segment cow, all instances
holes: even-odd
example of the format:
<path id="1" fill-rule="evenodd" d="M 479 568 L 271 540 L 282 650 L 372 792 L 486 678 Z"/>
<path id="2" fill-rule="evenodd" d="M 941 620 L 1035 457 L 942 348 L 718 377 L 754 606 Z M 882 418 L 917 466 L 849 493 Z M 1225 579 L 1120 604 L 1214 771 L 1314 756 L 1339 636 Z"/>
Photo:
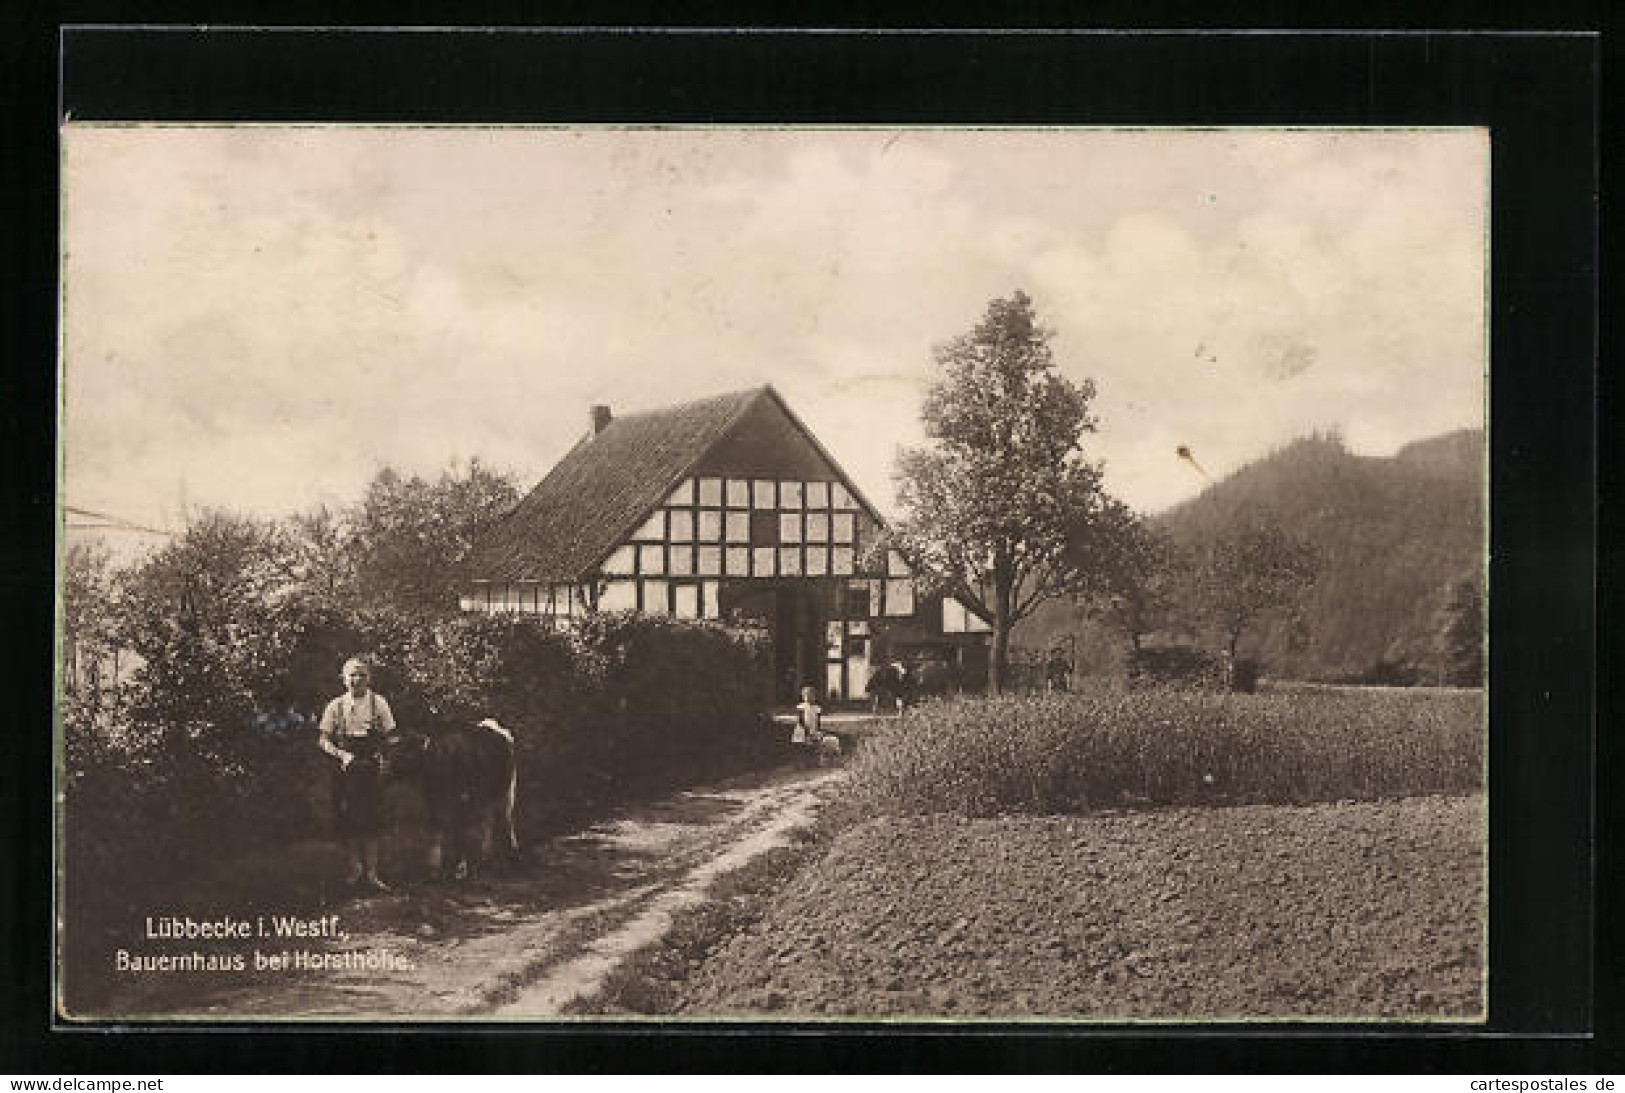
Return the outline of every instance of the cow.
<path id="1" fill-rule="evenodd" d="M 393 765 L 399 774 L 416 782 L 421 789 L 427 809 L 431 838 L 428 865 L 433 874 L 463 880 L 490 856 L 494 826 L 503 841 L 502 852 L 510 859 L 517 857 L 519 849 L 513 823 L 517 770 L 513 735 L 494 719 L 488 718 L 473 725 L 460 725 L 405 741 L 397 751 Z"/>

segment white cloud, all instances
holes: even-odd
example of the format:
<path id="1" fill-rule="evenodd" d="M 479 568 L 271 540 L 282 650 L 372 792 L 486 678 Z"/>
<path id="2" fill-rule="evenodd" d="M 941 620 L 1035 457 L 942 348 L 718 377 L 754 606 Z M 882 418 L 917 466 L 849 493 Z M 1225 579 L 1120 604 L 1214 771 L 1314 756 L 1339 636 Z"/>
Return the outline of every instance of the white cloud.
<path id="1" fill-rule="evenodd" d="M 381 463 L 427 472 L 472 454 L 535 479 L 579 436 L 589 402 L 641 408 L 772 381 L 876 499 L 887 504 L 893 449 L 919 439 L 916 413 L 933 346 L 970 327 L 991 297 L 1026 287 L 1057 332 L 1057 356 L 1070 374 L 1097 378 L 1102 431 L 1092 442 L 1116 488 L 1141 507 L 1164 506 L 1202 485 L 1171 451 L 1188 443 L 1216 475 L 1308 429 L 1340 424 L 1354 443 L 1384 447 L 1479 420 L 1481 403 L 1484 138 L 1474 133 L 663 131 L 73 128 L 66 140 L 67 490 L 77 503 L 157 519 L 185 481 L 189 499 L 270 513 L 353 496 Z"/>

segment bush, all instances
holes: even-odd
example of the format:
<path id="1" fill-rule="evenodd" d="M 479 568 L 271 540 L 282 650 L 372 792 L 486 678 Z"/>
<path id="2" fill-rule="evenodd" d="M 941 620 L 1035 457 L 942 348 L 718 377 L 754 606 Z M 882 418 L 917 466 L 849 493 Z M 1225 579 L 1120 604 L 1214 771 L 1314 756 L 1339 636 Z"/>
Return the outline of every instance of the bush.
<path id="1" fill-rule="evenodd" d="M 1004 697 L 931 704 L 914 711 L 859 752 L 838 810 L 843 815 L 958 813 L 970 816 L 1073 812 L 1124 804 L 1287 803 L 1478 791 L 1483 785 L 1483 703 L 1480 695 L 1415 692 L 1223 695 L 1160 691 L 1117 695 L 1065 695 Z"/>
<path id="2" fill-rule="evenodd" d="M 430 733 L 493 716 L 514 734 L 521 773 L 519 812 L 528 827 L 588 814 L 610 801 L 736 771 L 769 760 L 776 737 L 760 731 L 759 716 L 768 704 L 769 660 L 759 642 L 709 623 L 610 615 L 589 619 L 572 633 L 532 617 L 464 616 L 435 620 L 389 611 L 354 613 L 292 600 L 267 608 L 260 625 L 239 629 L 230 645 L 174 633 L 175 660 L 142 666 L 112 715 L 69 701 L 63 705 L 65 886 L 75 918 L 117 918 L 114 904 L 230 857 L 321 835 L 328 829 L 331 762 L 316 748 L 317 723 L 325 703 L 340 691 L 339 667 L 357 653 L 373 661 L 375 686 L 390 702 L 402 731 Z"/>
<path id="3" fill-rule="evenodd" d="M 769 703 L 769 662 L 759 641 L 712 624 L 626 615 L 592 617 L 571 633 L 533 617 L 469 615 L 434 621 L 392 611 L 350 612 L 292 600 L 273 608 L 237 648 L 179 648 L 179 660 L 139 671 L 124 715 L 111 727 L 69 703 L 64 706 L 67 812 L 73 830 L 87 833 L 80 862 L 116 864 L 138 876 L 155 868 L 170 874 L 208 856 L 318 835 L 326 825 L 327 761 L 316 747 L 316 727 L 326 702 L 340 691 L 338 668 L 348 656 L 365 655 L 402 731 L 428 733 L 494 716 L 515 735 L 525 798 L 578 810 L 595 800 L 734 770 L 763 758 L 757 718 Z"/>
<path id="4" fill-rule="evenodd" d="M 1219 691 L 1226 689 L 1229 677 L 1225 658 L 1222 653 L 1190 646 L 1161 646 L 1136 649 L 1131 652 L 1128 665 L 1128 676 L 1131 687 L 1138 689 L 1174 687 Z"/>
<path id="5" fill-rule="evenodd" d="M 527 824 L 580 813 L 598 802 L 732 772 L 765 758 L 757 718 L 770 702 L 770 663 L 758 641 L 712 624 L 625 614 L 591 616 L 569 631 L 556 630 L 534 617 L 473 615 L 446 620 L 419 634 L 403 656 L 395 692 L 388 692 L 403 728 L 427 732 L 496 716 L 515 736 L 520 776 L 520 814 Z M 403 706 L 416 712 L 409 724 Z"/>
<path id="6" fill-rule="evenodd" d="M 720 626 L 614 612 L 590 617 L 581 622 L 574 636 L 584 661 L 584 674 L 597 693 L 590 715 L 600 736 L 601 761 L 618 776 L 637 782 L 685 780 L 739 764 L 763 738 L 758 718 L 771 704 L 771 663 L 767 648 L 753 631 L 732 632 Z"/>

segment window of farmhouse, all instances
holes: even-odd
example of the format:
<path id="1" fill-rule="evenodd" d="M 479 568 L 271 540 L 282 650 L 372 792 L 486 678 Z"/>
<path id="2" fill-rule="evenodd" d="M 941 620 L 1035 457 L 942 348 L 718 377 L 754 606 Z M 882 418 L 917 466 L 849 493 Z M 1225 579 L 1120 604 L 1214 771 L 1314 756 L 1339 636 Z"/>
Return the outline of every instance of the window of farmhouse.
<path id="1" fill-rule="evenodd" d="M 605 583 L 598 602 L 598 609 L 605 612 L 637 609 L 636 582 L 628 580 L 612 580 Z"/>
<path id="2" fill-rule="evenodd" d="M 645 613 L 663 615 L 669 613 L 669 606 L 668 583 L 663 580 L 645 580 L 643 584 L 643 605 L 642 609 Z"/>
<path id="3" fill-rule="evenodd" d="M 913 582 L 909 580 L 898 580 L 894 579 L 885 581 L 885 614 L 889 616 L 905 616 L 913 614 L 915 607 Z"/>
<path id="4" fill-rule="evenodd" d="M 687 479 L 674 489 L 663 506 L 648 516 L 630 538 L 628 545 L 612 554 L 603 567 L 607 574 L 658 577 L 749 577 L 851 575 L 856 571 L 859 545 L 858 510 L 852 494 L 838 482 L 707 476 Z M 892 577 L 908 575 L 897 558 L 891 570 Z M 702 594 L 699 611 L 709 608 Z"/>

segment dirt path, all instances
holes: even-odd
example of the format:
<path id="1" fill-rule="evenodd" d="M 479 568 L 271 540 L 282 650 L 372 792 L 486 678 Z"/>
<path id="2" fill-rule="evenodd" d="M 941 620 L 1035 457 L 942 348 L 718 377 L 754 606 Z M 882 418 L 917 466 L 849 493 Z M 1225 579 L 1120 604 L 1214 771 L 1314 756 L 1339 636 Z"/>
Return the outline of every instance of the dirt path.
<path id="1" fill-rule="evenodd" d="M 509 875 L 484 878 L 456 886 L 414 883 L 393 894 L 331 905 L 340 937 L 256 942 L 238 948 L 249 965 L 243 972 L 146 975 L 137 982 L 145 988 L 118 1005 L 123 1014 L 233 1018 L 445 1020 L 463 1018 L 521 1020 L 555 1018 L 575 998 L 590 996 L 627 955 L 665 934 L 675 913 L 702 900 L 711 881 L 790 839 L 795 831 L 810 824 L 841 771 L 776 771 L 688 792 L 633 810 L 611 821 L 529 848 L 526 862 Z M 287 951 L 306 967 L 255 970 L 254 951 L 270 957 Z"/>

